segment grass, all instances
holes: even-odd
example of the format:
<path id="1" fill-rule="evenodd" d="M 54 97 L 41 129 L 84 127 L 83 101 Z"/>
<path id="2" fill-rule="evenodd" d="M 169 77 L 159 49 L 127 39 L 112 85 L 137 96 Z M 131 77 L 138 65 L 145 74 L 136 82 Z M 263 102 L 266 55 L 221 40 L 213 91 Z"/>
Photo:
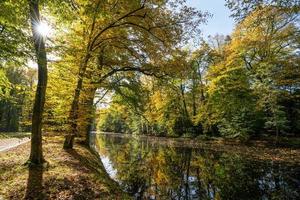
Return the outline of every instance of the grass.
<path id="1" fill-rule="evenodd" d="M 23 165 L 27 160 L 29 156 L 29 143 L 19 146 L 9 151 L 0 153 L 0 198 L 16 200 L 23 199 L 110 199 L 130 199 L 129 196 L 120 189 L 117 183 L 110 179 L 98 157 L 86 147 L 76 144 L 74 150 L 66 151 L 62 149 L 63 137 L 45 137 L 43 144 L 45 158 L 49 163 L 48 167 L 43 170 L 35 169 L 29 169 Z"/>
<path id="2" fill-rule="evenodd" d="M 19 138 L 30 137 L 31 133 L 29 132 L 0 132 L 0 139 L 15 138 Z"/>

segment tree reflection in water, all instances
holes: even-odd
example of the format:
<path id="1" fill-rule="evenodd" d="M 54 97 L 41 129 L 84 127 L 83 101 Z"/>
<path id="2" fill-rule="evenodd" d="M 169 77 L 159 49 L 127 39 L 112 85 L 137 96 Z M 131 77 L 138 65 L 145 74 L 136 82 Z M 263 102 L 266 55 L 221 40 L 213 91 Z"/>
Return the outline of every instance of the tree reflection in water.
<path id="1" fill-rule="evenodd" d="M 205 199 L 299 199 L 300 173 L 299 166 L 288 166 L 284 164 L 251 160 L 234 153 L 222 152 L 215 152 L 210 150 L 189 148 L 185 147 L 169 147 L 165 145 L 160 145 L 159 141 L 155 142 L 143 139 L 118 137 L 110 135 L 98 135 L 96 142 L 96 146 L 101 157 L 109 158 L 109 162 L 106 162 L 114 172 L 113 178 L 118 181 L 123 188 L 137 199 L 177 199 L 175 200 Z"/>

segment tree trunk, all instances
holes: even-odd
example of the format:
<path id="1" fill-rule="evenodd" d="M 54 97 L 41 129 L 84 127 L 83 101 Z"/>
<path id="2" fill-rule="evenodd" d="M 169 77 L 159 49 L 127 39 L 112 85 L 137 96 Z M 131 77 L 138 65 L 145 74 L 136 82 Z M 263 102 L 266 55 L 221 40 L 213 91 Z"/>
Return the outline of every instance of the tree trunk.
<path id="1" fill-rule="evenodd" d="M 73 143 L 75 138 L 78 134 L 78 128 L 77 124 L 78 118 L 78 111 L 80 95 L 83 85 L 83 80 L 86 70 L 90 56 L 89 54 L 86 54 L 82 63 L 80 66 L 78 79 L 76 88 L 75 90 L 71 108 L 69 116 L 70 130 L 70 131 L 66 137 L 65 136 L 65 140 L 63 148 L 66 149 L 72 149 L 73 147 Z"/>
<path id="2" fill-rule="evenodd" d="M 64 143 L 64 149 L 72 149 L 73 147 L 75 136 L 74 134 L 70 134 L 66 135 Z"/>
<path id="3" fill-rule="evenodd" d="M 196 102 L 196 98 L 195 91 L 192 91 L 192 101 L 193 113 L 193 117 L 195 117 L 197 113 Z"/>
<path id="4" fill-rule="evenodd" d="M 6 123 L 5 132 L 10 132 L 11 130 L 11 109 L 12 111 L 11 105 L 8 105 L 7 108 L 7 117 L 6 115 L 7 119 L 6 117 Z"/>
<path id="5" fill-rule="evenodd" d="M 180 87 L 182 98 L 183 105 L 184 111 L 184 112 L 186 119 L 189 119 L 189 115 L 187 109 L 186 99 L 185 98 L 184 86 L 181 82 Z"/>
<path id="6" fill-rule="evenodd" d="M 87 118 L 88 123 L 86 129 L 86 136 L 85 141 L 86 145 L 89 145 L 90 143 L 90 133 L 93 129 L 94 122 L 95 118 L 95 114 L 96 108 L 95 110 L 94 100 L 97 88 L 92 88 L 90 92 L 91 92 L 87 100 L 87 103 L 88 119 Z"/>
<path id="7" fill-rule="evenodd" d="M 43 36 L 39 35 L 36 29 L 36 25 L 40 22 L 39 3 L 39 0 L 29 0 L 30 16 L 32 33 L 33 35 L 33 39 L 38 67 L 38 82 L 35 97 L 32 119 L 32 128 L 31 145 L 31 149 L 29 161 L 29 164 L 37 165 L 41 165 L 44 161 L 42 147 L 42 116 L 44 108 L 45 99 L 47 82 L 47 59 L 46 55 L 45 44 Z"/>

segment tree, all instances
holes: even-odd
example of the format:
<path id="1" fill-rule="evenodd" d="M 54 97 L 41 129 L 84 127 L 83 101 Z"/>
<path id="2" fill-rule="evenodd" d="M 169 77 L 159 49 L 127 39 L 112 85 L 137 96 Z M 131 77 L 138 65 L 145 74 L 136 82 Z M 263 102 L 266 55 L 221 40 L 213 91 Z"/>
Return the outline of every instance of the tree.
<path id="1" fill-rule="evenodd" d="M 29 100 L 30 86 L 29 82 L 32 77 L 29 77 L 27 72 L 31 70 L 26 70 L 26 60 L 31 56 L 30 42 L 27 35 L 28 31 L 27 14 L 22 8 L 28 6 L 27 1 L 21 1 L 16 4 L 9 1 L 5 0 L 0 2 L 0 75 L 0 127 L 1 131 L 18 131 L 23 128 L 22 124 L 25 117 L 22 116 L 23 107 L 25 104 L 26 100 Z"/>
<path id="2" fill-rule="evenodd" d="M 265 6 L 255 10 L 244 19 L 238 26 L 233 36 L 232 49 L 238 57 L 242 58 L 248 75 L 251 79 L 251 84 L 254 89 L 253 93 L 258 97 L 257 105 L 265 111 L 266 127 L 275 129 L 278 136 L 280 131 L 289 130 L 288 126 L 296 127 L 297 121 L 292 123 L 287 119 L 297 119 L 297 114 L 292 117 L 287 117 L 291 114 L 286 109 L 295 110 L 284 106 L 284 101 L 286 105 L 295 105 L 294 101 L 297 95 L 299 88 L 298 84 L 299 80 L 298 76 L 291 75 L 291 71 L 297 74 L 298 63 L 294 62 L 300 58 L 297 52 L 300 43 L 296 40 L 299 36 L 299 28 L 296 24 L 300 19 L 293 9 L 288 9 L 277 6 Z M 298 112 L 294 110 L 292 113 Z"/>
<path id="3" fill-rule="evenodd" d="M 0 107 L 0 131 L 9 132 L 26 131 L 30 131 L 29 126 L 25 124 L 28 120 L 30 115 L 25 110 L 31 109 L 32 97 L 31 99 L 33 86 L 32 82 L 34 81 L 35 69 L 28 69 L 21 65 L 12 61 L 13 62 L 6 62 L 3 68 L 0 73 L 1 78 L 0 85 L 1 89 Z"/>
<path id="4" fill-rule="evenodd" d="M 77 127 L 79 102 L 80 96 L 87 70 L 91 65 L 95 64 L 95 55 L 101 57 L 104 48 L 122 49 L 133 58 L 136 60 L 145 60 L 149 63 L 153 61 L 159 63 L 158 55 L 164 53 L 168 54 L 168 51 L 172 50 L 174 44 L 184 40 L 188 33 L 198 32 L 198 23 L 202 21 L 205 15 L 191 8 L 182 6 L 178 12 L 164 12 L 164 10 L 180 5 L 181 1 L 175 1 L 174 4 L 167 1 L 163 3 L 160 1 L 132 1 L 131 4 L 118 2 L 114 5 L 104 2 L 97 1 L 91 4 L 94 9 L 87 12 L 84 30 L 89 30 L 83 33 L 84 45 L 81 52 L 82 57 L 79 68 L 78 80 L 70 113 L 70 122 L 71 128 L 70 132 L 66 137 L 64 148 L 72 148 L 74 139 L 78 132 Z M 124 71 L 138 71 L 146 74 L 151 68 L 146 66 L 146 70 L 139 67 L 135 67 L 122 65 L 122 67 L 114 68 L 105 74 L 105 67 L 110 67 L 113 65 L 102 65 L 98 66 L 102 75 L 99 79 L 98 84 L 106 78 L 116 73 Z M 106 17 L 100 16 L 99 7 L 106 8 L 101 12 L 106 12 Z M 131 48 L 126 48 L 126 43 Z M 166 33 L 170 34 L 166 38 Z M 196 17 L 192 20 L 192 16 Z M 112 66 L 117 67 L 117 65 Z"/>
<path id="5" fill-rule="evenodd" d="M 41 17 L 39 11 L 39 0 L 29 0 L 29 10 L 31 25 L 32 33 L 32 37 L 34 45 L 37 63 L 38 65 L 38 80 L 33 110 L 32 121 L 32 126 L 31 149 L 29 163 L 31 165 L 41 165 L 45 161 L 43 157 L 42 142 L 42 123 L 46 92 L 47 82 L 47 59 L 46 54 L 45 43 L 44 39 L 42 35 L 38 33 L 37 29 L 37 25 L 41 23 Z"/>
<path id="6" fill-rule="evenodd" d="M 283 9 L 291 11 L 295 13 L 299 12 L 299 1 L 297 0 L 287 0 L 289 1 L 283 0 L 250 0 L 252 1 L 244 0 L 226 0 L 226 6 L 231 10 L 232 14 L 231 16 L 237 21 L 241 21 L 244 19 L 254 11 L 257 10 L 264 8 L 266 6 L 274 6 L 279 7 Z"/>

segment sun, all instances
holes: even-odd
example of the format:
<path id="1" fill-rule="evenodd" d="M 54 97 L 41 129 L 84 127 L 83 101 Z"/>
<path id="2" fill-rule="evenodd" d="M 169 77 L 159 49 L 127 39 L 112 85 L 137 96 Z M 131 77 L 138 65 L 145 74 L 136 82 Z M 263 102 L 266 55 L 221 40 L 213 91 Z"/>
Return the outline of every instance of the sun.
<path id="1" fill-rule="evenodd" d="M 49 36 L 52 32 L 52 30 L 50 26 L 45 22 L 41 22 L 37 24 L 36 29 L 37 31 L 41 36 L 45 37 Z"/>

